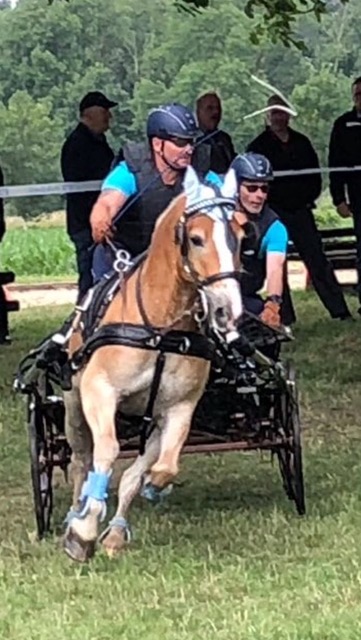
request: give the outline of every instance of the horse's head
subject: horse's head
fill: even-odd
[[[242,311],[241,289],[239,284],[240,268],[240,242],[244,235],[243,226],[246,222],[246,217],[236,210],[237,186],[234,171],[230,170],[225,177],[224,183],[221,188],[208,184],[206,185],[200,182],[194,170],[190,166],[186,172],[184,181],[185,209],[177,224],[176,231],[176,243],[180,246],[181,258],[181,272],[184,279],[194,282],[201,295],[202,301],[210,321],[211,327],[224,334],[230,334],[235,330]]]

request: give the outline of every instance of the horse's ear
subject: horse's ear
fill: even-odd
[[[184,191],[187,199],[187,203],[190,204],[198,200],[200,195],[201,184],[195,171],[192,166],[188,166],[185,175],[183,182]]]
[[[238,188],[236,176],[234,169],[230,168],[226,174],[224,180],[221,190],[223,196],[227,198],[236,198],[237,196]]]

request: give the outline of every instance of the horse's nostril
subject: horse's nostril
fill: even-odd
[[[219,325],[223,325],[225,326],[229,318],[229,314],[226,308],[224,307],[217,307],[215,311],[215,317],[216,321]]]

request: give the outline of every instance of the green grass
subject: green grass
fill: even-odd
[[[65,280],[71,276],[75,277],[76,272],[75,255],[74,247],[63,228],[55,227],[28,226],[24,228],[10,228],[6,234],[0,252],[2,270],[13,270],[17,276],[17,282],[21,282],[21,276],[31,277],[32,281],[37,280],[41,277],[53,280],[54,276]]]
[[[295,341],[289,350],[299,373],[304,434],[307,516],[300,519],[283,493],[277,468],[256,453],[189,457],[182,460],[181,484],[162,508],[153,508],[137,500],[130,517],[137,537],[125,556],[111,561],[100,553],[88,567],[78,567],[65,558],[55,537],[39,543],[33,541],[34,524],[29,476],[24,403],[10,391],[12,374],[21,355],[52,328],[57,326],[69,309],[51,309],[46,317],[43,309],[20,312],[13,320],[14,345],[0,350],[0,528],[0,637],[12,640],[240,640],[358,640],[361,636],[361,494],[360,490],[361,464],[360,418],[361,412],[360,322],[340,323],[329,320],[313,294],[296,296],[299,319]],[[69,505],[70,489],[61,482],[56,491],[56,519],[59,524]]]

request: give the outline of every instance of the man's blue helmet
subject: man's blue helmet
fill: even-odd
[[[245,180],[257,182],[258,181],[264,181],[269,182],[273,180],[273,172],[272,167],[268,159],[263,155],[251,152],[237,155],[231,165],[235,172],[238,183],[240,183]]]
[[[194,115],[190,109],[183,105],[178,103],[172,103],[170,104],[162,105],[151,110],[148,116],[147,123],[147,134],[148,138],[157,137],[164,140],[168,140],[173,137],[195,139],[199,134],[199,130],[197,121]]]

